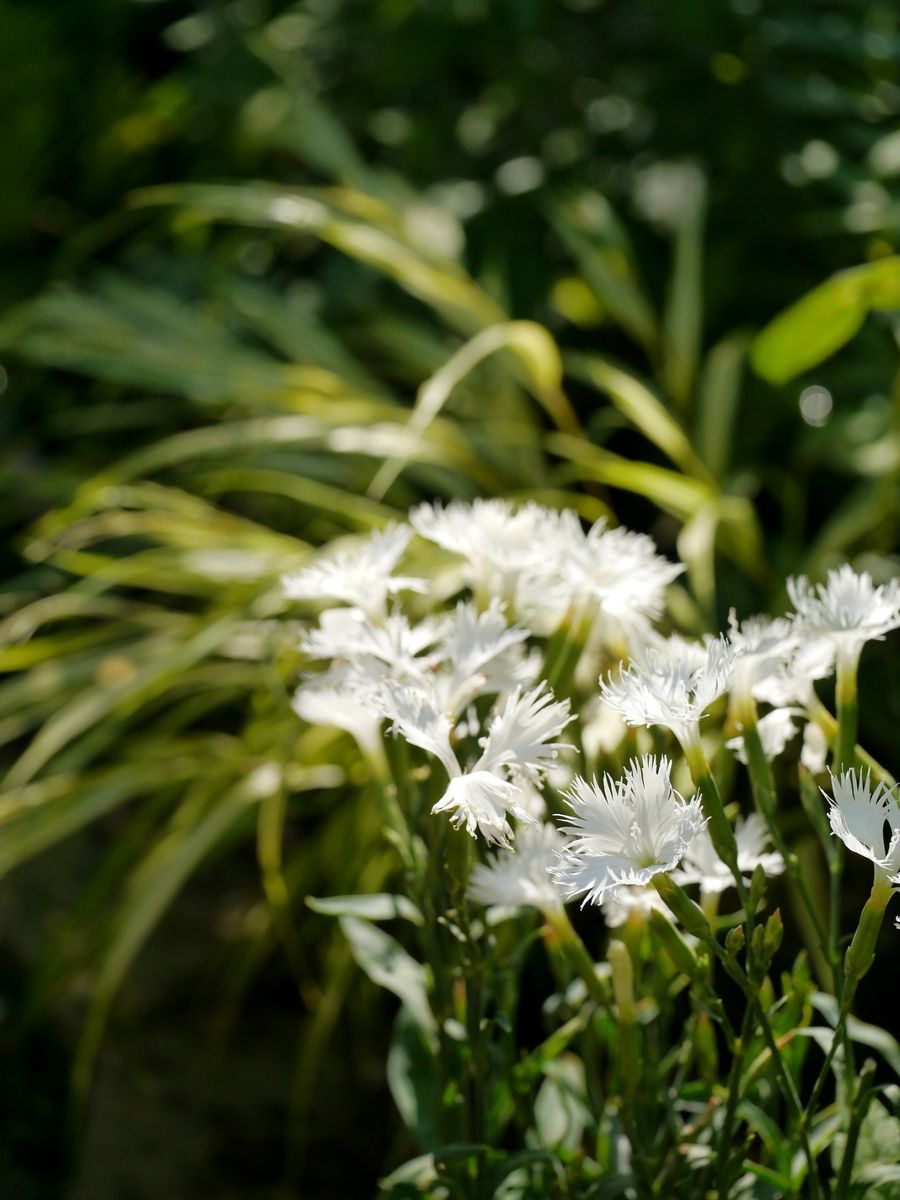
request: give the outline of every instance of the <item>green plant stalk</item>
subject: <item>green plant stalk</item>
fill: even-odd
[[[472,1143],[479,1146],[485,1144],[487,1133],[487,1101],[485,1081],[486,1077],[482,1067],[485,1057],[482,1051],[483,988],[480,969],[474,971],[471,966],[466,975],[465,985],[466,1003],[466,1027],[469,1050],[470,1122],[470,1136]],[[486,1179],[480,1155],[476,1161],[473,1194],[476,1200],[481,1200],[485,1195]]]
[[[850,1192],[852,1169],[862,1125],[870,1102],[874,1094],[873,1081],[875,1070],[875,1062],[869,1058],[864,1064],[853,1092],[853,1098],[849,1102],[851,1106],[851,1116],[845,1146],[835,1190],[835,1200],[848,1200]]]
[[[801,763],[799,767],[799,791],[802,807],[814,830],[821,845],[826,862],[830,865],[832,859],[841,843],[832,834],[822,801],[822,794],[809,770]]]
[[[626,945],[615,939],[610,942],[607,954],[612,973],[612,983],[617,1012],[621,1051],[621,1068],[626,1102],[632,1104],[640,1082],[640,1058],[637,1033],[632,960]]]
[[[851,769],[855,764],[858,719],[857,667],[859,655],[838,654],[837,663],[836,699],[837,711],[837,731],[834,745],[833,768],[835,772]]]
[[[609,945],[607,954],[612,974],[612,984],[617,1013],[617,1024],[619,1035],[620,1067],[623,1089],[623,1123],[632,1146],[633,1158],[642,1163],[641,1174],[647,1159],[646,1148],[642,1144],[638,1119],[636,1099],[640,1092],[642,1083],[641,1060],[634,989],[634,974],[631,956],[625,943],[614,938]],[[643,1186],[653,1188],[650,1179],[644,1179]]]
[[[843,843],[832,835],[822,804],[820,792],[808,770],[801,764],[799,771],[799,787],[801,803],[820,842],[829,872],[829,921],[827,955],[833,978],[834,992],[840,1001],[843,982],[843,969],[839,949],[841,908],[841,887],[845,854]]]
[[[746,1004],[744,1012],[741,1031],[732,1048],[732,1062],[727,1086],[728,1092],[725,1112],[719,1139],[717,1184],[720,1197],[726,1195],[728,1172],[731,1161],[731,1140],[739,1098],[741,1075],[749,1043],[752,1037],[752,1031],[754,1010],[752,1005]]]
[[[384,813],[386,827],[390,832],[407,873],[412,873],[415,869],[411,824],[415,820],[418,797],[411,781],[411,767],[407,744],[401,738],[385,733],[382,740],[383,758],[381,762],[370,758]]]
[[[579,935],[575,930],[565,910],[561,908],[545,910],[543,914],[565,957],[578,976],[585,983],[588,994],[596,1004],[606,1006],[607,998],[596,972],[596,966]]]
[[[553,634],[548,646],[546,664],[546,675],[549,686],[555,696],[560,697],[565,695],[570,691],[572,682],[590,633],[594,615],[576,604],[570,611],[557,631]]]
[[[829,958],[829,944],[828,933],[823,924],[796,855],[786,844],[777,822],[777,797],[771,765],[766,757],[759,734],[755,706],[752,701],[739,714],[753,797],[756,808],[765,820],[773,841],[784,861],[789,877],[797,889],[812,922],[823,952]]]
[[[843,1000],[844,978],[844,964],[841,960],[840,949],[842,902],[842,885],[845,857],[845,847],[836,838],[832,856],[829,861],[830,900],[829,905],[829,953],[834,966],[835,992],[839,1001]]]
[[[838,726],[838,722],[834,716],[816,697],[808,710],[809,719],[819,726],[830,744],[834,744]],[[897,781],[893,775],[867,751],[858,742],[854,747],[854,758],[855,762],[870,771],[877,781],[882,781],[888,786],[894,786]]]
[[[464,985],[465,1025],[468,1050],[467,1065],[468,1101],[466,1108],[469,1141],[476,1146],[485,1145],[487,1134],[487,1109],[486,1076],[482,1066],[486,1057],[482,1049],[484,1004],[483,965],[479,952],[480,939],[472,934],[467,893],[467,886],[476,857],[475,841],[466,833],[451,827],[446,856],[452,899],[451,907],[456,910],[458,922],[465,936]],[[482,1159],[479,1155],[475,1160],[469,1178],[472,1200],[485,1200],[487,1183]]]
[[[886,908],[892,894],[890,879],[884,871],[879,872],[876,867],[876,875],[870,895],[861,912],[858,925],[844,959],[843,989],[840,999],[839,1015],[831,1045],[810,1095],[807,1111],[811,1120],[839,1045],[847,1041],[846,1028],[856,990],[859,983],[874,962],[876,947]],[[848,1078],[850,1064],[848,1059]]]
[[[773,1066],[778,1077],[780,1087],[794,1115],[802,1150],[807,1163],[812,1196],[817,1200],[821,1198],[821,1188],[817,1173],[815,1158],[809,1141],[807,1128],[804,1119],[805,1113],[792,1076],[785,1065],[780,1053],[775,1036],[767,1015],[757,992],[744,974],[740,972],[743,979],[741,985],[754,1010],[772,1059]]]
[[[741,989],[753,1010],[770,1052],[780,1087],[795,1117],[802,1150],[807,1161],[814,1200],[820,1200],[821,1190],[816,1172],[815,1159],[809,1142],[804,1111],[794,1082],[781,1057],[773,1029],[759,997],[759,991],[737,962],[718,942],[701,910],[671,878],[662,872],[653,877],[652,882],[663,900],[688,931],[701,939],[722,964],[725,970]],[[753,972],[750,943],[752,939],[747,937],[748,964]]]
[[[734,832],[725,812],[719,791],[699,740],[697,733],[682,740],[685,757],[694,783],[700,794],[703,811],[708,823],[707,828],[714,847],[733,875],[740,900],[747,913],[748,925],[752,923],[752,914],[749,910],[749,897],[738,863],[738,852]]]

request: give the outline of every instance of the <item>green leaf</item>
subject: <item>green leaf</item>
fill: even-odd
[[[591,384],[606,393],[620,412],[656,446],[684,471],[701,479],[710,479],[710,473],[698,457],[688,436],[678,421],[646,383],[624,369],[596,355],[566,354],[565,359],[566,370],[577,379]]]
[[[146,698],[159,694],[174,678],[221,646],[224,640],[233,634],[241,619],[240,612],[232,612],[218,620],[200,626],[196,633],[146,665],[131,678],[121,684],[88,688],[78,693],[49,721],[42,728],[7,776],[6,786],[20,786],[29,782],[41,768],[74,739],[122,705],[140,703]]]
[[[437,1125],[440,1102],[440,1085],[435,1054],[420,1026],[405,1006],[398,1012],[387,1062],[387,1078],[392,1097],[407,1128],[414,1133],[419,1147],[425,1151],[436,1151],[438,1132]]]
[[[741,385],[750,337],[745,333],[738,333],[725,338],[714,346],[705,357],[699,382],[695,421],[695,440],[697,453],[715,478],[720,479],[729,467],[739,409]]]
[[[419,436],[425,432],[441,411],[456,386],[485,358],[503,350],[513,352],[522,368],[526,383],[560,428],[577,428],[577,421],[561,389],[562,367],[558,349],[552,337],[542,326],[526,321],[516,321],[492,326],[480,332],[466,343],[421,386],[408,425],[409,432]],[[404,457],[392,456],[385,461],[370,485],[367,495],[379,501],[403,469]]]
[[[751,362],[758,373],[773,384],[783,384],[803,371],[816,366],[845,345],[858,331],[870,311],[891,311],[900,308],[900,257],[890,257],[837,274],[811,291],[767,325],[756,338],[751,351]]]
[[[708,483],[650,463],[632,461],[590,443],[584,439],[562,434],[550,434],[547,439],[548,450],[575,464],[582,479],[589,479],[644,496],[681,521],[686,521],[717,494],[714,488]]]
[[[190,221],[222,221],[313,234],[343,253],[379,271],[432,308],[454,328],[466,334],[505,320],[507,314],[452,260],[427,254],[402,233],[403,218],[383,203],[349,189],[291,189],[262,184],[209,185],[197,184],[163,186],[140,191],[133,199],[137,206],[176,205]]]
[[[396,995],[407,1008],[430,1041],[435,1037],[436,1027],[427,996],[425,969],[403,949],[397,941],[372,924],[352,916],[341,916],[339,920],[356,963],[374,983]]]
[[[384,1189],[391,1189],[408,1185],[412,1185],[416,1188],[415,1195],[424,1194],[426,1189],[438,1181],[434,1155],[429,1153],[410,1160],[398,1167],[388,1176],[379,1181],[379,1188]]]
[[[674,227],[674,260],[669,282],[663,319],[663,376],[668,392],[679,407],[687,410],[691,398],[701,346],[703,315],[702,268],[703,256],[703,234],[706,206],[706,187],[704,178],[698,170],[686,165],[682,170],[684,181]]]
[[[587,1100],[584,1062],[573,1054],[566,1053],[543,1065],[545,1078],[536,1098],[534,1112],[537,1134],[542,1145],[549,1149],[565,1148],[574,1151],[580,1148],[585,1130],[593,1119]]]

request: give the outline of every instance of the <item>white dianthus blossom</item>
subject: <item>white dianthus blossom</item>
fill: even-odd
[[[797,728],[794,723],[794,717],[798,715],[799,710],[790,708],[775,708],[759,719],[756,726],[764,754],[768,761],[772,761],[783,752],[788,742],[794,738],[797,732]],[[726,742],[727,747],[733,750],[737,758],[742,764],[747,765],[747,758],[743,736],[736,736]]]
[[[319,625],[307,633],[300,643],[300,650],[310,658],[340,660],[357,663],[361,660],[374,659],[390,668],[393,675],[400,677],[430,668],[431,660],[423,661],[418,657],[439,640],[441,629],[439,622],[427,617],[413,625],[401,612],[393,612],[381,620],[373,622],[365,612],[357,608],[328,609],[320,615]]]
[[[520,577],[527,571],[542,569],[557,542],[561,528],[576,519],[573,513],[558,513],[530,501],[516,510],[509,501],[499,499],[477,499],[471,503],[455,501],[445,506],[424,503],[410,512],[410,522],[419,535],[466,559],[467,580],[477,594],[497,596],[514,604]]]
[[[900,883],[900,805],[894,791],[881,781],[873,788],[870,775],[851,770],[831,779],[831,794],[822,791],[829,804],[828,815],[833,834],[839,838],[849,850],[868,859],[874,864],[876,878],[884,882]]]
[[[361,749],[372,761],[380,763],[383,757],[381,738],[381,716],[353,687],[347,670],[336,668],[325,676],[315,677],[301,684],[292,700],[292,708],[302,719],[313,725],[330,726],[343,730],[353,737]]]
[[[813,775],[822,773],[825,769],[829,748],[828,739],[820,726],[810,722],[804,727],[803,742],[800,758],[802,765]]]
[[[815,705],[815,681],[829,677],[834,672],[835,650],[833,643],[826,638],[808,635],[794,649],[787,660],[768,672],[759,676],[753,686],[752,693],[755,700],[770,704],[775,707],[786,707],[798,704],[808,713]]]
[[[681,885],[699,884],[701,895],[718,894],[735,884],[735,878],[730,869],[719,857],[705,828],[693,841],[687,850],[680,866],[673,874],[673,879]],[[782,874],[785,865],[781,854],[767,849],[770,839],[764,820],[757,813],[738,820],[735,829],[738,868],[744,876],[746,884],[759,864],[768,876]]]
[[[456,715],[472,700],[481,695],[505,693],[533,682],[540,668],[539,656],[528,653],[525,647],[527,631],[521,627],[507,625],[501,602],[495,600],[480,614],[472,602],[460,602],[440,627],[440,638],[432,653],[433,686],[442,708]]]
[[[729,615],[729,640],[734,652],[734,660],[730,688],[732,695],[739,705],[750,700],[758,683],[786,664],[798,643],[798,631],[786,617],[774,618],[753,616],[739,623],[733,608]]]
[[[554,874],[565,898],[584,896],[584,902],[600,903],[609,891],[623,885],[648,884],[656,873],[672,871],[705,823],[698,796],[686,801],[671,787],[671,762],[666,758],[644,757],[628,765],[621,779],[605,776],[600,784],[577,778],[566,798],[572,813],[561,826],[568,839]]]
[[[385,615],[387,598],[403,590],[425,592],[428,588],[424,579],[392,575],[413,533],[408,525],[390,524],[351,548],[342,548],[328,557],[323,557],[297,572],[282,577],[282,588],[290,599],[339,601],[360,609],[377,619]]]
[[[571,720],[568,701],[556,702],[543,684],[526,692],[517,688],[494,712],[488,721],[487,734],[479,740],[483,753],[471,766],[464,770],[451,743],[453,724],[448,715],[438,709],[429,694],[398,683],[386,682],[375,697],[383,715],[392,721],[392,728],[409,742],[438,758],[446,769],[449,782],[443,795],[433,807],[432,813],[449,812],[455,828],[464,825],[470,836],[480,832],[489,843],[508,844],[512,836],[510,815],[525,824],[535,824],[534,791],[564,745],[554,740]]]
[[[454,829],[464,826],[467,833],[474,838],[479,831],[488,843],[509,846],[514,831],[509,822],[510,815],[524,824],[533,823],[535,819],[523,801],[522,789],[501,775],[475,767],[450,779],[443,797],[432,807],[432,813],[448,812]]]
[[[652,912],[660,912],[669,922],[674,920],[670,911],[653,886],[623,885],[607,891],[602,899],[602,909],[605,921],[609,928],[617,928],[626,923],[633,913],[638,913],[646,920]]]
[[[544,912],[556,912],[563,907],[562,897],[549,872],[554,865],[564,841],[563,837],[551,824],[522,828],[517,834],[514,846],[500,851],[491,857],[488,863],[476,865],[473,869],[468,889],[469,896],[478,903],[494,909],[514,909],[532,907]]]
[[[618,712],[628,725],[659,725],[670,729],[685,748],[694,745],[699,735],[699,723],[707,708],[727,690],[735,652],[723,636],[702,644],[688,642],[676,635],[645,647],[640,660],[635,660],[616,675],[600,681],[600,693],[603,701]]]
[[[490,770],[504,769],[536,779],[553,764],[560,749],[566,744],[554,740],[572,719],[568,700],[556,702],[543,684],[526,692],[518,689],[508,697],[502,707],[497,709],[489,720],[487,735],[479,741],[484,751],[477,765]]]
[[[575,596],[626,626],[658,619],[663,613],[665,588],[685,570],[682,564],[669,562],[658,554],[656,545],[649,536],[621,528],[607,529],[604,521],[598,521],[587,533],[573,543],[563,565],[564,576],[570,581]]]
[[[794,620],[804,632],[827,638],[834,646],[839,660],[854,668],[864,645],[869,640],[882,640],[888,632],[900,626],[900,580],[895,579],[876,587],[869,572],[856,573],[847,563],[839,568],[828,572],[825,583],[813,587],[805,576],[789,579],[787,585],[788,593],[796,611]]]

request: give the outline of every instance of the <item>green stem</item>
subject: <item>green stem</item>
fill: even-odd
[[[842,1002],[844,982],[843,966],[840,955],[840,938],[842,903],[842,883],[845,855],[843,844],[836,839],[829,865],[830,896],[829,951],[833,965],[835,980],[835,990],[838,1000]]]
[[[752,917],[749,904],[749,896],[738,863],[738,851],[734,832],[726,814],[721,797],[698,737],[698,736],[684,740],[683,747],[693,781],[699,792],[710,838],[718,855],[731,871],[741,903],[747,913],[748,925],[748,942]]]
[[[560,628],[554,633],[548,645],[545,671],[548,684],[554,695],[560,697],[568,694],[591,628],[592,616],[576,607],[567,616]]]
[[[894,786],[897,781],[893,775],[867,751],[857,743],[854,748],[854,757],[855,763],[870,771],[877,781],[882,781],[888,786]],[[835,718],[816,697],[809,709],[810,720],[816,723],[825,735],[828,741],[833,744],[839,724]]]
[[[836,701],[837,707],[837,734],[834,749],[834,760],[833,767],[835,771],[848,770],[855,766],[858,717],[857,677],[858,655],[839,654],[837,664]]]
[[[612,982],[620,1039],[620,1065],[625,1103],[631,1110],[633,1122],[636,1126],[635,1096],[641,1086],[641,1058],[636,1020],[637,1016],[634,993],[633,966],[627,947],[624,942],[614,939],[609,942],[607,954],[612,973]]]
[[[872,1081],[875,1071],[875,1062],[869,1058],[863,1066],[851,1102],[851,1116],[845,1146],[835,1190],[835,1200],[847,1200],[850,1190],[852,1169],[862,1125],[873,1093]]]
[[[813,924],[823,952],[827,958],[829,951],[828,935],[812,896],[797,856],[787,845],[782,835],[776,819],[777,797],[771,766],[765,755],[754,712],[751,719],[742,722],[742,733],[755,806],[765,820],[773,841],[784,861],[789,877],[797,889]]]
[[[799,769],[799,787],[801,803],[821,845],[829,875],[829,899],[827,959],[832,978],[832,987],[839,1001],[841,997],[842,979],[842,966],[839,950],[841,907],[841,887],[844,859],[844,846],[831,832],[822,802],[822,795],[809,771],[801,765]]]
[[[572,968],[585,984],[590,998],[599,1005],[606,1005],[607,997],[596,971],[596,966],[582,940],[573,927],[564,909],[553,911],[546,911],[545,916],[548,924],[556,935],[559,945]]]
[[[850,1075],[849,1043],[846,1028],[857,986],[870,968],[874,960],[876,946],[886,907],[892,893],[891,883],[886,874],[876,875],[870,895],[863,908],[858,925],[844,959],[844,974],[838,1021],[835,1027],[833,1040],[812,1090],[807,1110],[810,1120],[814,1114],[832,1063],[839,1045],[846,1044],[848,1079]]]
[[[795,1083],[781,1056],[773,1029],[759,996],[759,989],[755,986],[733,958],[729,956],[711,934],[703,940],[722,963],[726,971],[739,985],[753,1009],[771,1056],[773,1066],[783,1094],[794,1116],[799,1139],[807,1163],[813,1200],[821,1200],[822,1193],[814,1156],[808,1137],[806,1117]],[[750,948],[748,943],[748,960],[750,955]]]
[[[741,1075],[748,1046],[752,1036],[753,1026],[753,1006],[746,1004],[741,1031],[734,1044],[732,1063],[727,1086],[728,1092],[726,1108],[719,1140],[718,1161],[718,1172],[717,1176],[719,1196],[727,1196],[728,1173],[731,1160],[731,1138],[739,1099]],[[701,1187],[700,1194],[704,1194]]]

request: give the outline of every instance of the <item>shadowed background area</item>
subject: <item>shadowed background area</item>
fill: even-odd
[[[689,567],[674,617],[690,633],[723,626],[728,612],[782,611],[784,577],[851,561],[880,580],[896,573],[900,436],[896,369],[900,273],[900,12],[889,0],[659,0],[312,0],[294,5],[263,0],[0,0],[4,181],[0,199],[0,523],[0,752],[7,773],[0,802],[0,1046],[4,1095],[0,1172],[3,1199],[143,1200],[163,1195],[264,1200],[374,1195],[377,1179],[415,1151],[393,1110],[383,1076],[394,1003],[357,972],[333,923],[306,907],[306,897],[380,889],[394,868],[364,775],[336,735],[301,726],[287,702],[298,673],[297,621],[278,590],[279,576],[332,536],[377,529],[421,498],[507,494],[625,521]],[[863,661],[861,727],[872,753],[896,764],[897,640]],[[860,1013],[890,1027],[894,1007],[864,983]],[[524,1040],[539,1037],[540,1014],[524,1012]]]

